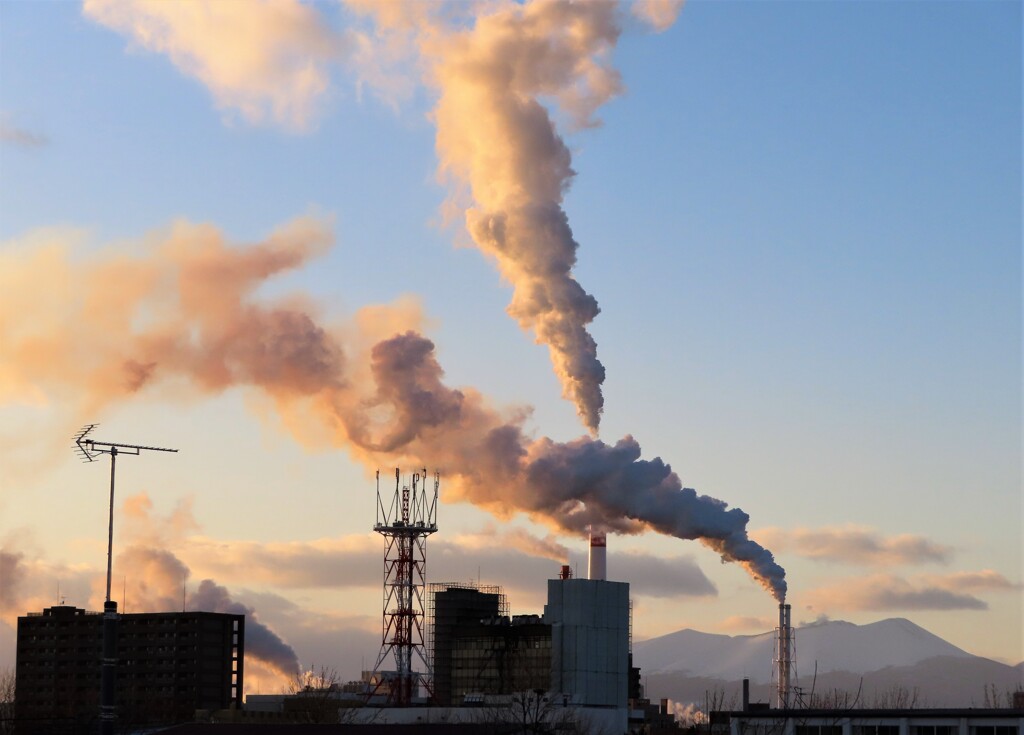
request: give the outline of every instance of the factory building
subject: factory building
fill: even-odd
[[[466,695],[473,693],[502,694],[539,690],[548,691],[551,685],[551,628],[536,615],[489,618],[465,627],[453,641],[452,654],[452,689],[460,703],[465,703]]]
[[[461,703],[461,698],[467,691],[453,690],[453,679],[456,675],[453,656],[457,637],[461,636],[468,628],[478,626],[481,620],[503,617],[508,615],[507,601],[500,588],[460,583],[433,583],[428,586],[428,618],[432,624],[427,628],[430,638],[428,646],[433,674],[433,698],[438,705],[445,706]],[[459,679],[463,681],[462,669],[474,665],[464,660],[465,646],[460,646]]]
[[[116,698],[118,718],[122,726],[191,719],[197,709],[219,710],[241,705],[243,688],[244,615],[202,612],[124,614],[120,616],[117,649]],[[43,729],[76,729],[95,721],[99,713],[103,614],[61,605],[18,618],[16,664],[15,717],[21,731],[29,732],[34,724]]]
[[[428,596],[432,636],[430,644],[435,703],[441,706],[458,706],[482,701],[488,697],[526,692],[544,692],[548,702],[620,713],[612,718],[624,728],[630,689],[630,607],[628,583],[606,581],[605,535],[595,533],[591,539],[590,579],[573,578],[569,567],[563,567],[559,577],[547,581],[547,600],[543,616],[529,615],[508,616],[506,600],[499,588],[459,584],[432,584]]]
[[[626,707],[630,667],[629,612],[629,584],[595,579],[562,578],[548,580],[548,601],[544,609],[544,621],[551,626],[551,653],[552,691],[570,695],[573,703],[583,706]]]

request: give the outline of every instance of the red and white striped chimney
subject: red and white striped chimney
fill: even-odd
[[[607,575],[606,564],[606,534],[603,532],[598,532],[592,529],[590,535],[590,544],[588,578],[592,580],[605,580]]]

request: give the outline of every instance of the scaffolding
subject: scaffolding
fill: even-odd
[[[452,705],[453,644],[460,627],[486,619],[508,618],[509,612],[507,598],[500,586],[474,583],[445,582],[428,584],[427,632],[428,636],[427,648],[430,658],[430,667],[433,674],[432,691],[436,703],[445,706]]]
[[[372,676],[373,686],[368,696],[386,694],[390,706],[409,706],[421,684],[430,692],[430,666],[424,653],[424,609],[423,592],[425,585],[426,537],[437,531],[436,516],[440,474],[434,473],[432,493],[427,486],[427,470],[413,474],[411,483],[402,484],[400,471],[396,468],[394,493],[389,505],[385,505],[381,492],[379,470],[377,474],[377,517],[374,530],[385,538],[383,626],[382,645]],[[384,670],[383,665],[390,655],[394,659],[395,670]],[[413,672],[413,657],[420,659],[424,672]]]

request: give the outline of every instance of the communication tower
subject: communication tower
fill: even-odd
[[[421,683],[430,690],[430,668],[424,652],[424,598],[427,536],[437,531],[436,515],[440,473],[434,472],[432,491],[427,488],[427,470],[413,474],[411,482],[403,484],[398,468],[395,474],[396,483],[393,495],[387,504],[381,492],[379,470],[377,474],[377,519],[373,529],[385,538],[383,627],[382,646],[371,679],[373,686],[369,696],[386,692],[389,705],[409,706]],[[393,671],[381,668],[390,654],[396,667]],[[423,668],[423,673],[413,672],[412,665],[415,654]]]

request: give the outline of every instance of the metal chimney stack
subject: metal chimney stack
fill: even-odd
[[[790,702],[791,676],[793,665],[793,633],[791,625],[791,605],[780,602],[779,609],[779,625],[776,632],[776,662],[777,687],[776,708],[781,709],[788,709]]]
[[[606,566],[606,534],[602,532],[596,532],[591,529],[590,540],[589,563],[588,576],[590,580],[606,580],[607,573]]]

